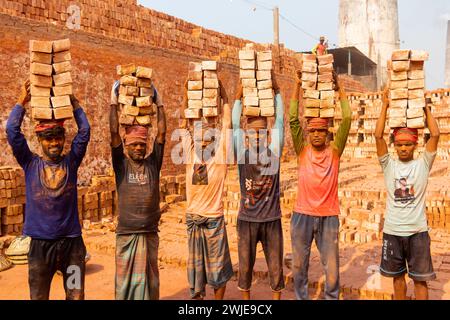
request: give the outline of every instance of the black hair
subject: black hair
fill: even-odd
[[[49,129],[43,131],[38,133],[37,134],[38,137],[43,139],[47,139],[55,137],[64,137],[65,135],[65,128],[61,126],[56,126],[56,127]]]

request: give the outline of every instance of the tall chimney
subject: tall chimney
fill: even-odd
[[[445,81],[445,85],[446,87],[450,87],[450,19],[448,22],[447,36],[447,40],[446,44],[447,44],[446,54]]]
[[[339,0],[339,47],[355,46],[373,61],[377,64],[377,75],[379,87],[387,81],[387,62],[390,58],[393,50],[399,49],[400,45],[399,32],[398,9],[398,0]]]

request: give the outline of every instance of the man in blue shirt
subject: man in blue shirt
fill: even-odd
[[[39,122],[35,128],[43,153],[42,157],[32,153],[21,130],[21,126],[25,113],[25,106],[30,99],[30,84],[27,80],[24,85],[19,99],[8,119],[6,128],[7,138],[16,159],[25,172],[26,190],[26,211],[23,234],[32,238],[28,255],[29,269],[29,279],[30,295],[32,300],[48,300],[52,278],[56,271],[60,270],[63,274],[66,299],[75,300],[84,300],[84,282],[86,249],[81,234],[77,202],[77,171],[84,157],[90,137],[90,127],[86,116],[77,99],[71,96],[74,117],[78,127],[78,132],[72,142],[69,154],[63,154],[65,139],[64,121],[56,120],[50,120]]]
[[[282,98],[274,75],[272,75],[273,88],[275,92],[275,122],[270,135],[270,144],[267,140],[267,119],[263,117],[247,118],[247,129],[248,143],[245,143],[243,131],[240,125],[242,106],[241,100],[243,93],[242,85],[239,85],[232,113],[232,118],[234,145],[238,167],[241,196],[237,225],[239,265],[238,289],[242,292],[243,300],[249,300],[252,281],[252,275],[256,257],[257,242],[261,242],[268,266],[270,283],[274,300],[280,300],[282,291],[285,287],[283,272],[283,237],[281,221],[280,194],[280,163],[284,142],[284,108]]]

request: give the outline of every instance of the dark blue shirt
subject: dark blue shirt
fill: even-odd
[[[8,119],[6,129],[8,141],[12,148],[14,156],[25,172],[26,190],[26,208],[23,234],[38,239],[57,239],[67,237],[77,237],[81,235],[81,227],[79,221],[77,198],[77,172],[85,154],[90,137],[90,128],[85,112],[80,108],[74,110],[74,116],[79,130],[73,141],[69,154],[63,156],[61,161],[57,163],[46,161],[37,155],[31,152],[24,136],[21,131],[21,126],[25,112],[24,108],[20,105],[15,105]]]

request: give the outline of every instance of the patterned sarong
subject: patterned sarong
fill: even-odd
[[[139,233],[137,234],[116,235],[116,267],[115,296],[116,300],[159,300],[159,286],[158,255],[159,238],[157,233]]]
[[[211,285],[214,289],[218,289],[226,285],[227,281],[232,277],[233,272],[224,219],[223,217],[217,218],[209,218],[196,215],[187,214],[186,217],[188,236],[189,256],[187,265],[188,279],[192,298],[200,297],[204,297],[206,284]]]

